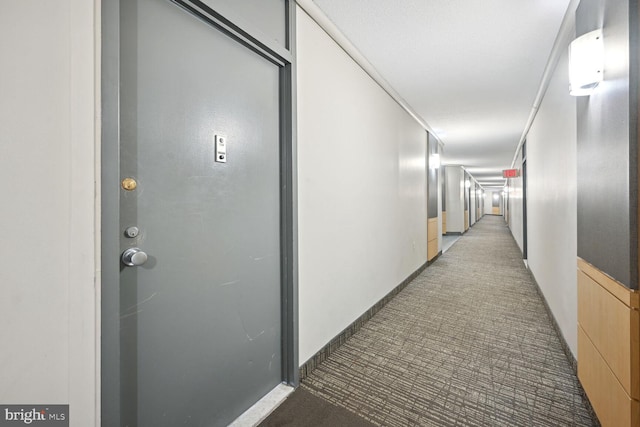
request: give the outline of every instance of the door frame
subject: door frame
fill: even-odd
[[[528,227],[527,223],[528,219],[527,212],[527,167],[526,144],[526,139],[522,145],[521,149],[522,159],[521,173],[522,177],[522,230],[523,242],[522,255],[524,260],[528,260]]]
[[[298,279],[297,168],[296,109],[296,67],[295,63],[296,5],[295,0],[284,0],[287,29],[286,46],[282,46],[269,39],[237,17],[224,16],[199,0],[168,0],[187,10],[200,19],[205,21],[247,48],[280,66],[280,221],[281,269],[282,381],[294,387],[299,386],[298,351]],[[120,426],[120,362],[119,299],[120,253],[119,235],[122,231],[119,222],[120,175],[119,170],[119,137],[120,1],[102,1],[101,8],[101,149],[100,155],[101,175],[100,209],[101,213],[101,332],[99,371],[100,375],[100,409],[103,426]]]

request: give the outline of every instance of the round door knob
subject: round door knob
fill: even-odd
[[[123,252],[121,259],[124,264],[128,266],[138,266],[142,265],[146,262],[148,258],[147,254],[138,248],[129,248]]]

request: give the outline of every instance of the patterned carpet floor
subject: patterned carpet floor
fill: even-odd
[[[347,410],[374,425],[387,426],[596,426],[582,399],[581,390],[534,283],[521,258],[521,254],[502,217],[486,216],[392,300],[302,382],[302,389],[328,403]],[[311,420],[303,425],[314,425]]]

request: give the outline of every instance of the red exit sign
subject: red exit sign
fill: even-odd
[[[519,170],[517,169],[505,169],[507,170],[503,170],[503,178],[514,178],[519,176]]]

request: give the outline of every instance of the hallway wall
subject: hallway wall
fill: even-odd
[[[372,79],[299,7],[297,11],[298,92],[299,302],[299,360],[301,365],[352,322],[426,262],[427,225],[426,174],[426,131],[407,113]]]
[[[0,116],[2,120],[0,136],[0,179],[3,183],[3,201],[0,205],[0,283],[2,287],[0,302],[0,336],[2,340],[2,363],[0,369],[0,404],[70,404],[72,426],[91,426],[97,423],[97,365],[99,358],[96,347],[96,229],[95,214],[97,170],[96,165],[96,82],[100,81],[96,73],[95,23],[97,6],[90,0],[63,0],[52,2],[25,0],[16,2],[3,2],[0,18],[0,40],[2,55],[2,78],[0,82]]]
[[[638,79],[632,77],[638,68],[638,46],[633,42],[638,33],[637,0],[582,0],[576,14],[576,32],[580,34],[602,27],[605,46],[604,80],[591,96],[577,98],[578,178],[578,256],[596,267],[628,288],[637,290],[639,273],[637,236],[638,232],[638,151],[637,147],[638,135],[638,100],[630,94],[637,91]],[[637,58],[630,58],[629,53],[635,54]]]
[[[576,173],[576,100],[568,92],[568,50],[564,49],[534,122],[527,137],[528,193],[527,207],[528,211],[528,259],[529,267],[536,279],[573,354],[577,357],[577,294],[576,271],[577,230]]]
[[[639,265],[638,260],[638,148],[640,83],[640,3],[636,0],[582,0],[575,13],[575,31],[580,35],[602,27],[604,51],[603,80],[589,97],[577,98],[577,194],[578,376],[603,426],[640,426],[640,326],[638,292]]]

